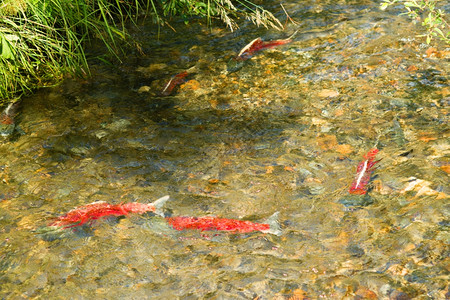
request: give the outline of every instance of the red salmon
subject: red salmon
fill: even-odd
[[[169,196],[165,196],[150,204],[146,204],[134,202],[122,204],[111,204],[101,201],[89,204],[73,209],[64,215],[59,217],[53,222],[49,226],[68,228],[79,226],[107,216],[122,216],[127,215],[130,213],[142,214],[148,212],[153,212],[161,214],[159,211],[162,206],[169,198]]]
[[[218,218],[209,216],[199,217],[188,217],[184,216],[178,217],[167,217],[166,220],[175,230],[194,229],[198,229],[202,231],[213,231],[211,230],[245,233],[256,231],[278,235],[281,235],[281,230],[277,221],[278,213],[276,213],[267,220],[267,223],[255,223],[248,221],[238,220],[234,219]]]
[[[255,53],[265,49],[267,49],[282,45],[289,43],[291,43],[293,40],[289,38],[288,39],[284,39],[271,41],[264,41],[259,37],[258,37],[243,48],[237,56],[236,59],[241,60],[246,60],[252,57]]]
[[[349,193],[354,194],[358,194],[363,195],[367,193],[367,184],[369,183],[373,170],[373,166],[380,161],[374,161],[374,159],[379,150],[373,147],[364,157],[366,160],[359,163],[357,167],[357,175],[351,186],[350,185]]]

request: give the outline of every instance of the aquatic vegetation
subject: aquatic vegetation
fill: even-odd
[[[250,1],[234,0],[214,0],[210,1],[196,0],[181,1],[177,0],[170,0],[166,1],[162,1],[161,5],[164,16],[181,16],[187,24],[190,16],[197,16],[206,18],[209,23],[213,19],[219,19],[226,24],[229,29],[233,31],[239,27],[235,19],[237,17],[243,17],[250,20],[258,26],[271,27],[282,29],[282,25],[278,19],[269,11],[268,11],[261,6]],[[158,10],[156,8],[155,10],[159,20],[163,23],[168,21],[161,19],[158,15]],[[155,5],[152,0],[153,8]]]
[[[252,20],[254,24],[282,28],[280,22],[269,12],[258,5],[248,1],[242,2],[238,0],[234,4],[230,1],[158,1],[154,0],[146,1],[89,1],[79,0],[75,1],[59,0],[31,1],[27,0],[15,1],[7,0],[0,5],[0,59],[0,71],[4,78],[0,83],[0,102],[8,102],[13,98],[30,93],[38,87],[45,87],[59,83],[65,75],[87,76],[90,72],[85,51],[86,45],[99,39],[107,49],[108,53],[120,61],[127,49],[140,50],[140,46],[135,43],[125,27],[137,21],[139,17],[150,16],[160,25],[168,24],[168,18],[180,15],[186,19],[191,16],[205,17],[208,21],[214,18],[221,18],[231,30],[238,28],[235,19],[240,16]],[[104,56],[98,58],[103,61],[108,60],[106,52]]]
[[[437,8],[438,0],[382,0],[381,9],[384,10],[397,3],[403,3],[406,13],[413,21],[422,20],[421,25],[426,28],[427,34],[421,36],[426,36],[426,41],[429,45],[433,37],[444,41],[450,44],[450,25],[446,19],[445,13],[443,9]]]

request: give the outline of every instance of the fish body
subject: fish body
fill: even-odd
[[[264,41],[259,37],[255,39],[248,44],[240,51],[238,55],[230,59],[227,65],[227,71],[231,73],[231,72],[235,72],[239,70],[244,66],[245,62],[258,52],[260,51],[289,43],[293,41],[292,38],[297,32],[296,32],[290,37],[286,39],[282,39],[270,41]]]
[[[170,198],[166,195],[153,203],[146,204],[135,202],[120,204],[111,204],[101,201],[92,203],[73,209],[64,215],[59,217],[53,222],[48,225],[54,227],[69,228],[79,226],[107,216],[124,216],[130,214],[130,213],[141,214],[148,212],[153,212],[158,213],[163,204]]]
[[[47,226],[54,230],[65,229],[92,223],[95,220],[109,216],[125,216],[131,213],[136,214],[142,214],[148,212],[153,212],[164,217],[161,209],[164,204],[169,198],[169,196],[165,196],[152,203],[148,204],[133,202],[122,204],[111,204],[101,201],[85,205],[74,209],[59,217]],[[247,233],[257,231],[277,235],[281,235],[281,229],[278,223],[278,212],[267,219],[265,223],[257,223],[241,220],[211,217],[212,216],[196,217],[165,217],[165,221],[175,229],[177,230],[194,229],[198,229],[202,231],[223,231],[243,233]]]
[[[278,213],[276,213],[268,219],[266,223],[256,223],[248,221],[223,218],[218,218],[210,216],[198,217],[189,217],[185,216],[171,217],[166,218],[167,222],[176,230],[195,229],[203,231],[224,231],[242,233],[247,233],[257,231],[279,235],[281,234],[281,230],[277,221]]]
[[[186,81],[186,77],[190,74],[186,71],[184,71],[182,72],[177,74],[173,76],[165,86],[161,93],[163,96],[167,96],[171,95],[175,88]]]
[[[269,41],[264,41],[259,37],[258,37],[245,46],[236,57],[237,60],[245,60],[251,58],[255,53],[265,49],[269,49],[272,48],[292,42],[292,39],[284,39]]]
[[[364,156],[365,160],[359,163],[357,167],[357,175],[349,189],[349,193],[363,195],[367,193],[367,185],[370,181],[371,175],[374,169],[374,165],[380,161],[374,161],[376,154],[380,151],[374,147]]]

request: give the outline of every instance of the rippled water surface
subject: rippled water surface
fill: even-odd
[[[292,1],[283,5],[297,25],[287,21],[284,32],[246,26],[232,33],[224,29],[178,24],[162,28],[158,41],[154,25],[142,25],[133,32],[145,55],[131,52],[120,66],[108,68],[93,65],[93,78],[86,81],[68,80],[58,87],[41,91],[24,100],[16,122],[22,130],[0,144],[0,292],[1,298],[152,299],[442,299],[449,297],[449,145],[448,141],[449,74],[449,52],[442,43],[431,49],[414,35],[421,29],[398,15],[399,11],[380,12],[375,1],[324,1],[318,3]],[[259,232],[239,234],[226,232],[171,229],[161,217],[148,214],[98,220],[92,224],[51,234],[42,233],[52,220],[78,206],[100,200],[115,204],[135,201],[149,203],[164,195],[171,195],[164,212],[176,216],[211,216],[262,222],[277,211],[283,234],[279,236]],[[259,36],[265,40],[284,39],[300,28],[292,43],[258,53],[235,72],[227,72],[227,63],[249,42]],[[349,195],[349,189],[364,154],[374,147],[380,149],[367,196]],[[170,96],[160,95],[171,76],[189,69],[189,76]],[[270,7],[283,22],[286,18],[280,6]]]

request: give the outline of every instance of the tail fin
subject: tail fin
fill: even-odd
[[[270,225],[270,229],[265,232],[272,234],[279,236],[282,234],[282,230],[280,225],[278,221],[279,212],[275,212],[274,214],[267,219],[266,219],[265,223]]]
[[[163,217],[164,217],[164,212],[163,214],[162,208],[164,205],[169,199],[170,198],[169,195],[167,195],[158,199],[152,203],[155,207],[155,214],[157,214]]]

